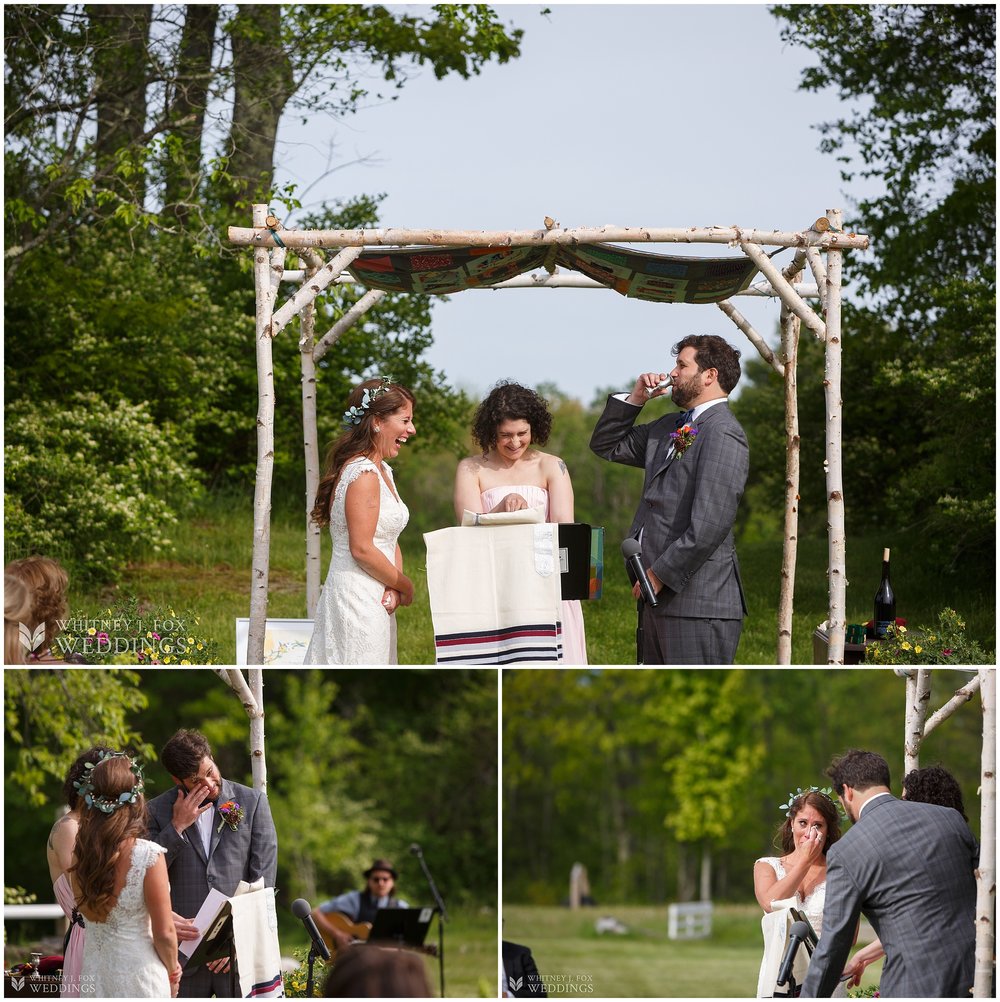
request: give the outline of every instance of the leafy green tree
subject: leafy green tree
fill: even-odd
[[[520,30],[505,31],[492,8],[484,5],[435,5],[428,12],[394,11],[380,5],[92,5],[77,7],[18,4],[5,7],[5,101],[8,238],[6,248],[8,277],[16,273],[25,255],[42,244],[71,243],[74,226],[97,219],[114,219],[131,229],[188,227],[208,247],[218,247],[218,208],[234,209],[255,200],[270,201],[274,190],[274,151],[278,128],[285,112],[342,116],[357,111],[373,98],[368,81],[380,78],[395,91],[403,87],[413,67],[428,64],[439,78],[454,73],[469,78],[494,58],[503,63],[519,55]],[[214,125],[220,105],[231,114],[220,137]]]
[[[964,556],[988,577],[995,566],[995,76],[995,7],[988,5],[775,5],[783,40],[812,49],[820,61],[803,72],[802,88],[814,91],[834,86],[848,109],[844,117],[821,125],[823,149],[839,156],[845,182],[876,181],[875,194],[860,199],[844,220],[847,227],[872,234],[871,254],[846,256],[845,271],[860,297],[844,306],[844,443],[848,517],[856,527],[897,526],[922,529],[945,566]],[[780,384],[749,365],[752,381],[735,408],[745,418],[755,455],[767,454],[769,464],[754,462],[747,496],[757,512],[778,502],[778,441],[774,431],[781,428]],[[817,471],[818,399],[809,395],[803,407],[803,511],[816,508],[810,470]],[[800,389],[818,371],[819,357],[806,336],[802,337]],[[975,447],[955,447],[957,435]]]
[[[280,707],[268,713],[266,742],[269,777],[268,795],[281,847],[279,883],[290,898],[302,896],[312,901],[330,896],[330,890],[355,879],[376,853],[381,824],[371,786],[365,799],[357,799],[350,793],[361,765],[361,744],[352,736],[350,723],[334,711],[339,687],[322,670],[283,673]],[[303,735],[308,733],[308,754],[303,754]]]
[[[876,180],[876,194],[859,200],[851,222],[872,236],[872,257],[847,255],[847,271],[862,278],[862,291],[876,294],[882,312],[901,323],[934,309],[931,291],[956,277],[977,280],[995,268],[996,93],[996,8],[992,5],[873,4],[815,5],[774,5],[771,10],[781,23],[782,40],[811,49],[821,60],[803,72],[801,88],[814,91],[834,87],[848,112],[843,118],[821,124],[822,150],[837,154],[845,182]]]
[[[130,723],[131,714],[147,705],[147,697],[139,690],[139,674],[125,669],[110,668],[94,671],[55,669],[11,669],[4,672],[5,744],[7,748],[6,780],[27,794],[29,803],[36,806],[44,805],[50,798],[45,786],[55,781],[61,786],[69,767],[80,753],[95,744],[104,743],[116,748],[132,747],[145,758],[155,754]]]

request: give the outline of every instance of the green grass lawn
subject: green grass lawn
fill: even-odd
[[[223,664],[235,662],[235,618],[249,616],[252,516],[249,502],[215,498],[204,503],[199,513],[182,521],[173,535],[177,552],[168,560],[152,554],[129,567],[120,588],[147,602],[187,610],[200,617],[200,630],[220,643]],[[950,574],[927,555],[919,536],[893,538],[893,581],[897,596],[897,613],[913,625],[934,623],[941,607],[951,605],[966,619],[969,634],[989,649],[995,649],[995,582],[965,564],[962,574]],[[781,543],[778,539],[738,546],[749,609],[736,661],[740,664],[774,664]],[[605,569],[604,595],[600,601],[584,603],[589,659],[592,664],[635,664],[635,604],[628,591],[622,563],[611,554]],[[305,616],[304,517],[277,508],[272,517],[269,618],[300,618]],[[827,540],[801,539],[799,547],[793,638],[793,664],[813,664],[813,631],[826,617]],[[419,533],[408,531],[402,541],[406,569],[416,583],[415,603],[397,614],[399,659],[402,664],[433,664],[433,633],[426,587],[424,543]],[[848,622],[868,620],[881,569],[881,551],[886,540],[881,537],[848,537]],[[96,615],[111,602],[113,590],[71,593],[71,616]],[[322,563],[324,579],[329,559],[329,537],[324,533]]]
[[[542,978],[565,987],[557,993],[565,996],[634,997],[754,997],[763,948],[759,908],[748,905],[716,905],[711,938],[673,942],[667,935],[667,907],[610,906],[572,911],[566,908],[504,905],[504,938],[530,947]],[[594,928],[598,916],[612,915],[627,927],[627,934],[598,934]],[[868,967],[863,985],[877,984],[882,962]]]

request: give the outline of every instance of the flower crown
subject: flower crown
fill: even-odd
[[[380,386],[364,389],[360,405],[350,407],[344,412],[343,423],[346,428],[359,425],[364,417],[365,413],[373,402],[382,394],[389,390],[392,382],[392,376],[382,376]]]
[[[779,810],[783,810],[788,818],[793,817],[793,804],[801,797],[809,793],[816,792],[828,798],[837,809],[841,822],[846,823],[848,819],[843,807],[835,796],[832,787],[820,788],[816,786],[812,786],[804,790],[798,787],[794,792],[789,792],[787,802],[779,806]]]
[[[98,763],[86,762],[84,776],[73,784],[88,808],[96,809],[110,815],[125,804],[134,804],[145,788],[141,768],[137,761],[130,759],[124,752],[100,751]],[[138,780],[131,790],[121,793],[116,799],[94,795],[93,770],[97,764],[112,758],[124,758],[129,760],[131,770]]]

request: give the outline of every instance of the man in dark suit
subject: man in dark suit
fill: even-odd
[[[864,913],[881,941],[886,957],[879,985],[881,997],[969,997],[974,978],[976,884],[974,874],[978,855],[974,838],[959,812],[948,807],[895,799],[889,792],[889,767],[879,754],[851,749],[827,770],[843,806],[855,824],[827,853],[827,880],[822,932],[801,993],[802,997],[829,997],[838,984],[854,940],[860,914]]]
[[[646,469],[643,493],[628,535],[640,540],[643,563],[658,604],[655,608],[645,605],[642,612],[643,643],[642,660],[644,664],[733,664],[746,609],[732,529],[748,475],[749,451],[745,433],[728,407],[728,396],[740,378],[740,352],[716,335],[690,335],[671,349],[677,357],[670,390],[674,403],[685,410],[637,427],[635,423],[646,401],[669,391],[655,387],[666,378],[664,373],[647,372],[639,376],[630,394],[610,397],[591,437],[590,448],[603,459]],[[640,597],[637,583],[633,594]]]
[[[502,997],[547,997],[547,992],[529,948],[503,939],[502,944],[502,963],[504,982],[501,987]]]
[[[276,875],[277,839],[267,799],[260,791],[222,779],[206,738],[197,731],[179,730],[161,750],[161,761],[175,783],[175,788],[149,801],[149,838],[165,847],[173,911],[193,919],[212,887],[231,897],[241,880],[251,883],[263,876],[265,886],[274,887]],[[233,988],[228,958],[184,970],[179,991],[180,997],[233,997]]]

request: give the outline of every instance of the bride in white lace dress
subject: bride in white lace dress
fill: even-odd
[[[818,937],[822,935],[822,927],[826,888],[826,852],[841,836],[839,812],[831,796],[815,787],[789,799],[786,819],[776,836],[784,855],[778,857],[762,857],[754,863],[754,883],[757,900],[767,915],[792,906],[803,912]],[[757,997],[772,997],[784,942],[777,926],[764,918],[765,950],[759,976]],[[833,997],[847,997],[846,986],[842,982]]]
[[[311,517],[319,526],[330,526],[333,548],[328,574],[317,604],[313,632],[303,663],[334,665],[384,665],[397,663],[394,611],[413,600],[413,583],[404,573],[398,538],[408,521],[408,510],[396,490],[392,472],[387,463],[416,432],[413,423],[414,400],[409,391],[386,378],[366,380],[353,390],[344,417],[346,430],[331,446]]]
[[[88,770],[80,783],[81,817],[70,874],[74,895],[87,924],[80,980],[81,994],[107,998],[167,998],[177,994],[181,971],[178,960],[177,939],[171,912],[168,876],[162,847],[139,836],[146,834],[147,824],[141,771],[127,755],[112,752]]]

